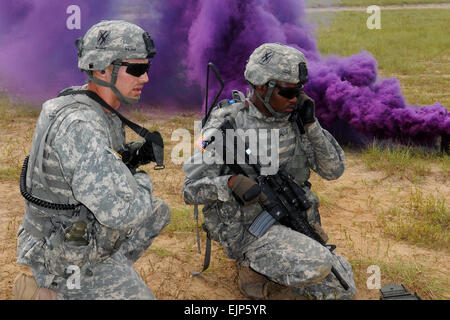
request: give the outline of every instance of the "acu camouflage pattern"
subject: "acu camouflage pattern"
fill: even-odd
[[[153,43],[150,39],[152,45],[150,48],[143,38],[145,31],[137,25],[121,20],[103,20],[90,28],[86,33],[84,37],[77,40],[76,44],[78,48],[78,67],[82,70],[103,70],[111,64],[114,60],[135,59],[144,59],[152,57],[156,52],[153,47]]]
[[[38,169],[30,163],[27,178],[27,185],[33,195],[47,201],[62,203],[81,203],[88,222],[87,234],[88,246],[75,246],[64,240],[64,233],[74,221],[81,219],[81,212],[51,210],[36,206],[26,201],[26,212],[18,233],[18,263],[30,267],[39,286],[57,290],[59,299],[154,299],[154,296],[131,266],[142,254],[170,220],[169,208],[165,202],[152,196],[153,188],[149,175],[142,171],[133,175],[113,151],[121,148],[125,141],[125,133],[123,125],[116,115],[107,113],[98,103],[83,95],[69,95],[47,101],[44,105],[36,126],[30,157],[37,152],[39,132],[45,130],[45,119],[52,118],[52,124],[46,137],[42,166],[44,179],[40,179]],[[65,269],[69,265],[78,265],[81,269],[81,289],[67,290]],[[40,232],[48,238],[43,239]]]
[[[351,299],[356,292],[351,265],[339,255],[334,255],[316,241],[277,223],[272,226],[263,237],[256,239],[246,230],[263,208],[258,204],[253,204],[243,207],[235,200],[227,184],[232,173],[225,165],[215,164],[199,164],[202,156],[201,152],[196,152],[182,167],[187,175],[183,187],[183,199],[188,204],[203,204],[204,221],[212,239],[224,246],[229,257],[237,260],[245,266],[249,266],[279,284],[292,287],[300,294],[310,298],[323,299]],[[345,163],[345,156],[342,149],[330,133],[322,129],[318,121],[306,128],[306,134],[301,135],[296,125],[288,121],[289,115],[283,118],[265,117],[247,98],[246,103],[240,102],[232,104],[225,108],[215,108],[202,131],[202,135],[212,128],[218,128],[225,119],[231,120],[238,129],[279,129],[279,164],[286,166],[286,170],[295,177],[299,185],[309,179],[311,169],[327,180],[337,179],[343,174]],[[321,222],[318,209],[319,199],[305,186],[306,197],[314,204],[307,212],[308,220],[312,224]],[[330,272],[332,264],[337,269],[351,287],[346,292],[335,277]],[[243,167],[249,176],[255,179],[255,173],[249,168]],[[208,146],[206,152],[213,152],[214,142]]]
[[[254,50],[254,52],[250,55],[244,74],[245,79],[254,85],[263,85],[272,80],[282,81],[295,84],[299,82],[299,63],[302,62],[306,63],[306,58],[300,51],[291,47],[277,43],[265,43]]]

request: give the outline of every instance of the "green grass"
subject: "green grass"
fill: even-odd
[[[19,118],[23,118],[36,117],[40,114],[41,108],[25,103],[26,102],[20,103],[14,103],[4,96],[0,94],[0,121],[4,121],[9,122],[17,120]]]
[[[389,210],[385,211],[378,216],[378,220],[383,228],[385,233],[393,237],[394,239],[434,249],[443,249],[448,251],[450,248],[450,212],[446,203],[446,199],[430,194],[424,194],[418,187],[410,192],[409,202],[405,204],[394,204]]]
[[[381,273],[381,286],[392,284],[402,284],[412,293],[416,292],[422,299],[449,299],[450,287],[449,277],[433,267],[427,267],[417,264],[407,257],[394,251],[388,241],[386,247],[381,244],[386,242],[379,238],[365,237],[357,240],[359,246],[345,228],[342,231],[351,250],[352,254],[348,256],[348,260],[352,266],[355,278],[355,282],[365,287],[369,275],[367,272],[368,267],[372,265],[379,266]],[[372,244],[378,240],[378,245],[372,246],[367,250],[359,248],[360,243],[366,241]]]
[[[417,293],[421,299],[448,299],[448,286],[448,282],[446,283],[441,278],[437,278],[433,276],[429,276],[430,270],[414,263],[409,262],[398,256],[381,258],[375,258],[367,256],[361,256],[354,258],[348,260],[353,268],[356,282],[365,283],[368,277],[367,268],[371,265],[375,265],[380,267],[381,275],[381,286],[394,283],[397,284],[403,284],[410,293]]]
[[[308,8],[319,7],[335,6],[339,7],[354,6],[365,6],[376,5],[380,6],[387,5],[393,5],[414,4],[418,4],[441,3],[449,3],[449,0],[356,0],[326,1],[326,2],[319,0],[309,0],[307,6]]]
[[[170,234],[177,233],[196,233],[196,222],[193,216],[193,206],[186,206],[181,208],[171,208],[171,220],[168,226],[164,230]],[[203,215],[199,207],[199,227],[201,232],[201,226],[203,218]]]
[[[422,299],[426,298],[431,299],[446,299],[446,293],[448,298],[448,280],[446,284],[442,278],[437,278],[433,276],[428,276],[429,270],[412,262],[406,261],[402,258],[398,258],[393,262],[380,262],[380,267],[385,277],[398,281],[402,284],[412,293],[417,293]]]
[[[441,155],[437,152],[431,152],[419,147],[394,144],[390,145],[383,145],[375,141],[360,153],[360,158],[370,170],[381,170],[388,176],[394,176],[411,180],[413,182],[420,182],[420,180],[431,173],[431,169],[430,164],[434,164],[442,170],[444,175],[449,175],[450,159],[448,155]]]
[[[448,91],[450,84],[450,38],[445,27],[450,25],[450,10],[427,9],[425,10],[387,10],[381,12],[381,29],[369,30],[366,25],[366,21],[369,15],[364,12],[310,13],[308,18],[317,22],[318,47],[323,56],[334,54],[342,56],[350,56],[365,50],[370,52],[378,62],[379,74],[385,78],[398,77],[406,103],[413,105],[427,105],[438,102],[450,109],[450,95]]]
[[[441,158],[438,162],[439,165],[441,170],[442,170],[444,176],[447,177],[450,175],[450,156],[445,154]]]
[[[169,250],[166,249],[153,246],[151,246],[148,250],[152,253],[153,253],[161,257],[174,256],[175,254]]]
[[[0,181],[19,181],[20,178],[21,168],[16,168],[11,167],[7,168],[1,168],[0,171]]]
[[[380,6],[387,5],[394,5],[415,4],[419,4],[442,3],[449,3],[449,1],[447,0],[341,0],[340,3],[335,5],[342,6],[365,6],[376,5]]]

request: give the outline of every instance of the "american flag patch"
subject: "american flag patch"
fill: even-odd
[[[205,139],[205,138],[202,134],[195,142],[194,144],[203,152],[207,151],[205,149],[208,143]]]

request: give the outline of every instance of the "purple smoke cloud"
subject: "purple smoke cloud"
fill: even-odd
[[[243,77],[246,61],[253,50],[264,42],[278,42],[287,44],[302,50],[309,59],[317,59],[319,55],[315,42],[311,36],[311,26],[305,24],[304,8],[302,1],[286,0],[282,4],[272,1],[236,1],[200,0],[201,5],[198,15],[193,22],[188,33],[189,48],[186,63],[188,67],[188,76],[203,84],[206,78],[205,67],[209,61],[213,61],[219,70],[226,85],[224,92],[229,95],[231,89],[240,89],[247,86]]]
[[[446,108],[438,103],[420,108],[406,104],[397,79],[377,80],[377,61],[368,53],[362,53],[346,58],[332,56],[325,59],[321,57],[312,34],[312,27],[305,22],[305,13],[302,1],[289,0],[281,3],[267,0],[257,0],[231,3],[218,0],[200,0],[201,8],[188,33],[189,49],[186,63],[189,77],[203,84],[206,76],[204,70],[208,61],[213,61],[219,69],[226,84],[224,92],[228,96],[231,89],[240,89],[246,86],[243,76],[246,61],[253,50],[263,42],[278,42],[293,46],[305,53],[309,63],[310,79],[304,90],[316,101],[317,116],[323,125],[342,140],[350,141],[357,144],[363,142],[364,137],[391,138],[406,142],[410,139],[417,142],[431,142],[438,136],[450,133],[450,116]]]
[[[42,0],[38,2],[29,0],[16,0],[0,3],[0,86],[10,94],[15,94],[36,102],[53,97],[64,87],[83,83],[86,77],[77,70],[77,59],[74,41],[85,33],[90,26],[102,19],[123,19],[137,23],[150,33],[155,42],[157,53],[154,59],[142,100],[150,104],[182,109],[195,107],[198,111],[202,108],[206,75],[206,66],[209,61],[214,62],[226,84],[222,97],[229,97],[231,89],[245,90],[247,86],[243,74],[246,62],[253,49],[265,42],[278,42],[294,46],[303,52],[308,59],[310,79],[304,90],[316,101],[317,116],[323,126],[329,130],[342,141],[359,141],[365,137],[392,138],[403,141],[430,142],[440,135],[450,135],[450,115],[446,108],[438,103],[423,107],[406,105],[398,81],[394,79],[377,79],[377,62],[367,51],[345,58],[334,56],[322,59],[313,36],[313,26],[306,23],[303,1],[295,0],[274,1],[264,0],[232,1],[214,0],[189,0],[143,1],[107,0],[99,2],[84,0]],[[81,8],[81,29],[70,30],[66,29],[67,7],[74,4]]]
[[[36,103],[55,96],[58,92],[66,87],[83,83],[86,77],[77,69],[77,57],[74,43],[75,39],[81,36],[87,31],[88,27],[102,19],[114,18],[112,14],[107,10],[108,5],[91,6],[93,1],[84,0],[80,1],[60,0],[56,1],[46,0],[35,1],[29,0],[21,0],[17,1],[0,1],[0,87],[6,90],[11,95],[16,95],[32,102]],[[69,30],[65,24],[70,15],[66,13],[67,8],[73,4],[79,5],[83,26],[81,30],[75,29]]]
[[[377,63],[370,53],[365,52],[346,58],[334,56],[310,64],[310,81],[304,89],[317,103],[317,117],[334,133],[338,136],[342,134],[338,130],[350,130],[340,125],[335,126],[343,121],[353,130],[370,138],[376,137],[381,139],[392,138],[401,142],[411,141],[423,144],[431,143],[435,137],[450,134],[450,115],[447,109],[439,103],[421,107],[408,105],[401,94],[401,90],[398,80],[394,79],[377,80]],[[357,138],[352,142],[358,142]]]

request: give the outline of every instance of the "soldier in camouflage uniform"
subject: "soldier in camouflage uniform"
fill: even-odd
[[[83,94],[65,94],[44,103],[37,124],[30,153],[26,178],[27,191],[34,197],[52,203],[72,205],[73,210],[58,210],[56,206],[47,208],[27,200],[25,215],[18,232],[18,263],[30,267],[38,288],[59,299],[156,299],[132,266],[171,219],[169,209],[164,201],[153,196],[153,186],[150,177],[143,171],[127,168],[118,153],[126,145],[124,125],[117,115],[104,108],[100,102],[106,103],[114,109],[118,109],[121,103],[134,103],[139,100],[142,88],[148,80],[149,59],[156,53],[150,35],[138,26],[124,21],[102,21],[91,27],[83,37],[77,40],[79,68],[87,73],[89,81],[85,86],[70,89],[85,89],[98,94],[99,101]],[[24,292],[23,288],[15,288],[15,292]]]
[[[203,155],[214,152],[214,142],[205,147],[204,153],[196,152],[183,166],[186,176],[183,188],[183,196],[186,204],[203,204],[205,226],[211,238],[224,246],[229,257],[238,261],[240,291],[247,297],[258,299],[279,297],[298,298],[327,299],[350,299],[356,294],[351,265],[341,256],[334,254],[314,240],[279,223],[274,223],[262,237],[256,238],[247,229],[263,209],[258,202],[243,200],[255,182],[256,174],[248,167],[242,166],[249,177],[234,175],[226,165],[202,161]],[[236,129],[279,129],[279,148],[275,151],[279,161],[300,185],[309,179],[311,169],[327,180],[338,179],[344,171],[345,156],[343,151],[331,134],[322,128],[315,116],[314,102],[301,89],[307,78],[306,59],[300,51],[288,46],[272,43],[260,45],[252,54],[246,66],[245,77],[254,89],[246,99],[241,92],[234,92],[234,100],[221,102],[213,110],[202,131],[202,136],[208,139],[208,131],[219,128],[225,120],[230,120]],[[318,198],[305,186],[307,197],[313,204],[307,212],[309,224],[321,226],[318,209]],[[300,132],[299,127],[289,119],[295,108],[300,108],[299,114],[304,126],[304,134]],[[350,286],[346,291],[330,271],[333,266]],[[263,142],[258,134],[258,145]]]

